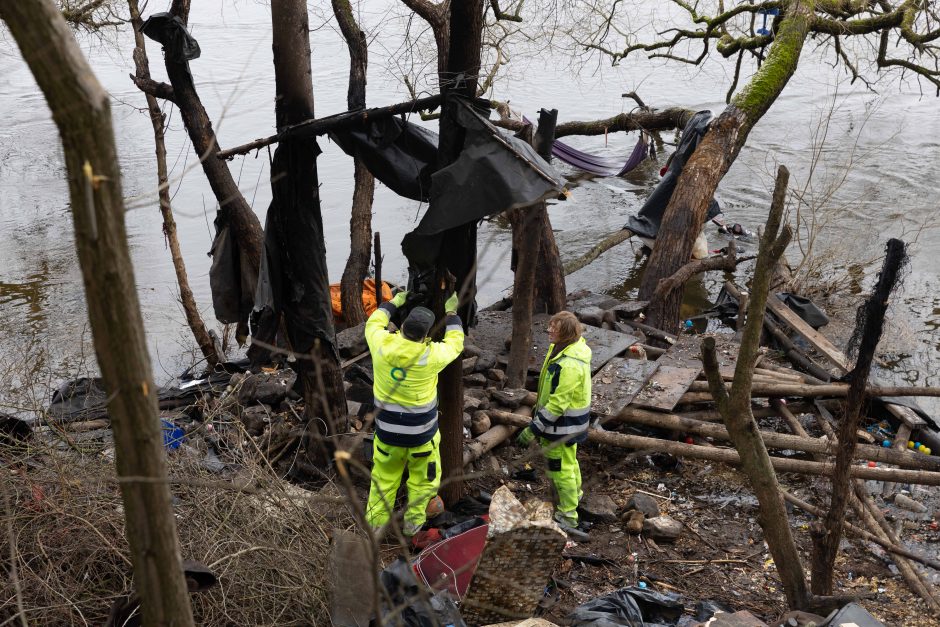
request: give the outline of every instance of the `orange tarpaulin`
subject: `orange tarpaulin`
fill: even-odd
[[[363,281],[362,301],[364,310],[367,316],[371,315],[377,307],[375,295],[375,282],[373,278],[368,278]],[[332,307],[334,318],[337,322],[343,322],[343,317],[341,299],[341,288],[339,283],[330,284]],[[391,290],[388,284],[384,282],[382,284],[382,291],[383,301],[391,300],[392,296]]]

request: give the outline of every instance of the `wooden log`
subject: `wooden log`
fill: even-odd
[[[843,398],[847,395],[849,386],[841,383],[832,383],[821,385],[797,384],[762,384],[758,383],[752,387],[751,396],[761,398],[778,397],[829,398]],[[922,396],[927,397],[940,397],[940,387],[914,386],[910,387],[892,386],[867,386],[864,393],[870,397]],[[706,402],[711,401],[711,395],[705,392],[707,385],[703,382],[694,382],[688,393],[684,395],[680,401],[685,403]]]
[[[463,465],[467,466],[511,437],[518,431],[518,426],[513,426],[500,424],[493,426],[483,434],[464,443]],[[531,408],[521,407],[519,412],[531,413]],[[514,414],[525,418],[524,413]]]
[[[650,411],[631,407],[627,407],[613,419],[618,422],[625,422],[669,430],[678,431],[729,441],[730,437],[725,426],[692,419],[677,415]],[[856,459],[897,464],[902,467],[929,470],[940,470],[940,458],[870,445],[859,445]],[[768,448],[795,450],[834,456],[836,443],[832,441],[812,438],[800,427],[802,435],[792,435],[766,431],[760,431],[760,435]]]
[[[648,336],[664,341],[670,345],[674,345],[677,340],[677,336],[674,335],[628,318],[625,318],[619,321],[633,328],[643,331]]]
[[[790,368],[778,365],[771,362],[765,358],[759,362],[761,368],[785,375],[793,375],[802,378],[804,383],[819,385],[826,383],[827,381],[822,380],[803,372],[799,372]]]
[[[792,341],[780,327],[773,320],[770,316],[765,313],[764,318],[764,328],[783,346],[785,355],[794,365],[807,371],[814,377],[822,381],[829,381],[831,377],[826,369],[815,362],[801,350],[794,345]],[[744,297],[735,284],[727,280],[724,285],[726,292],[740,302]]]
[[[791,329],[802,337],[814,347],[819,353],[823,355],[842,370],[849,369],[849,364],[845,355],[824,336],[815,330],[784,303],[775,297],[769,297],[767,304],[767,308]]]
[[[847,529],[853,533],[879,545],[889,552],[918,562],[940,571],[940,561],[935,560],[928,557],[919,555],[905,548],[850,523],[845,523]],[[824,511],[798,498],[785,490],[781,489],[780,491],[784,499],[801,509],[820,518],[826,516]]]
[[[696,445],[591,429],[586,438],[590,441],[626,449],[656,451],[696,459],[702,459],[736,465],[741,461],[736,450]],[[905,470],[854,466],[851,470],[852,476],[862,479],[887,480],[923,485],[940,485],[940,472],[917,470]],[[770,457],[775,471],[822,476],[830,476],[835,465],[828,463]],[[529,417],[498,410],[488,410],[487,412],[494,423],[520,427],[525,427],[531,422]]]

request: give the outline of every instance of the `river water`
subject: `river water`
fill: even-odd
[[[880,258],[884,240],[895,235],[914,241],[911,272],[892,316],[896,345],[882,348],[896,357],[896,377],[922,384],[938,383],[932,366],[940,343],[940,302],[935,291],[940,235],[935,228],[940,161],[938,101],[914,82],[891,77],[878,84],[878,94],[850,82],[819,53],[807,51],[797,75],[756,129],[718,192],[728,220],[755,230],[765,219],[776,163],[786,164],[794,175],[790,184],[819,209],[813,215],[820,235],[814,249],[838,262],[822,267],[820,281],[838,277],[854,261]],[[43,99],[8,33],[0,34],[0,352],[1,369],[25,368],[26,352],[44,348],[46,364],[65,371],[93,365],[80,272],[76,262],[64,168],[57,133]],[[188,359],[193,347],[177,298],[176,283],[157,208],[152,134],[143,98],[126,76],[132,71],[132,34],[124,29],[106,41],[79,37],[97,75],[112,95],[113,116],[128,205],[127,227],[156,379],[170,379]],[[733,65],[715,60],[700,68],[636,58],[614,68],[604,60],[573,68],[568,57],[558,52],[534,58],[518,55],[491,94],[534,118],[539,107],[558,108],[560,121],[602,119],[635,106],[620,94],[636,89],[650,106],[722,110]],[[191,64],[199,91],[225,148],[273,133],[274,114],[269,7],[256,1],[194,3],[190,29],[201,45],[202,57]],[[582,182],[567,201],[551,206],[550,214],[563,258],[575,257],[624,224],[657,181],[659,164],[649,163],[625,177]],[[168,158],[172,173],[173,206],[191,284],[206,318],[212,320],[208,273],[215,202],[186,138],[176,111],[169,109]],[[367,0],[359,18],[371,36],[368,105],[377,106],[409,99],[398,70],[410,63],[401,46],[402,10],[392,0]],[[349,250],[348,223],[352,184],[352,161],[324,138],[319,170],[330,276],[338,282]],[[311,38],[317,115],[345,111],[348,54],[338,32],[318,4],[312,7]],[[403,281],[407,272],[398,244],[426,209],[379,186],[375,197],[374,228],[382,233],[385,279]],[[632,245],[627,242],[567,279],[569,290],[584,287],[628,297],[636,287],[638,270]],[[480,303],[496,299],[512,281],[508,270],[509,232],[496,220],[480,227]],[[270,196],[267,150],[231,161],[234,176],[263,223]],[[614,133],[607,137],[570,138],[570,143],[603,155],[626,157],[637,137]],[[154,77],[164,77],[158,46],[148,43]],[[433,91],[433,78],[418,80],[419,90]],[[705,297],[715,281],[691,287]],[[796,245],[788,253],[794,265],[803,257]],[[804,207],[801,214],[804,235],[809,214]]]

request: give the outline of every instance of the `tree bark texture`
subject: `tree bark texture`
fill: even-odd
[[[428,23],[431,28],[435,41],[437,51],[438,69],[439,80],[442,91],[449,62],[450,44],[450,22],[452,18],[451,5],[451,0],[441,0],[435,5],[429,0],[401,0],[405,5],[412,10]]]
[[[166,55],[165,62],[168,77],[173,88],[174,100],[204,172],[219,205],[219,218],[222,224],[229,224],[238,244],[240,255],[243,299],[245,303],[245,323],[254,296],[261,256],[263,236],[260,222],[239,190],[226,162],[213,157],[220,149],[211,121],[199,97],[186,64],[174,62]],[[189,2],[174,2],[172,10],[186,22],[189,9]]]
[[[154,133],[158,180],[158,193],[160,210],[163,218],[163,232],[170,250],[180,292],[180,298],[187,321],[197,343],[209,366],[213,367],[221,361],[214,343],[199,312],[194,296],[189,284],[184,260],[180,248],[175,220],[172,210],[169,189],[164,130],[165,118],[156,97],[150,94],[145,94],[148,109]],[[135,38],[134,58],[136,75],[144,79],[150,79],[149,62],[146,51],[145,39],[139,28],[142,23],[137,0],[129,0],[128,2]]]
[[[298,376],[302,381],[308,430],[318,450],[311,452],[318,456],[325,453],[321,419],[326,422],[326,434],[337,434],[346,416],[346,405],[340,366],[336,348],[325,253],[316,161],[320,149],[314,141],[288,140],[280,143],[275,153],[271,173],[273,197],[269,213],[274,212],[269,221],[280,249],[280,283],[283,289],[281,305],[291,346],[297,357]],[[271,5],[276,94],[276,123],[279,128],[314,117],[307,6],[304,0],[273,0]],[[318,242],[313,251],[309,249],[310,242]]]
[[[108,395],[108,408],[112,421],[118,477],[143,477],[142,481],[120,483],[126,519],[126,534],[131,550],[136,588],[142,600],[143,623],[150,625],[194,625],[181,563],[181,556],[170,498],[156,397],[126,235],[120,170],[113,135],[108,93],[99,84],[57,8],[48,0],[1,0],[0,16],[7,24],[48,103],[61,137],[66,165],[78,256],[82,272],[89,317],[97,359]]]
[[[791,233],[789,226],[780,227],[789,174],[782,166],[778,169],[772,203],[757,257],[745,325],[730,393],[726,389],[719,371],[714,338],[708,337],[702,341],[702,360],[712,394],[721,413],[729,435],[740,456],[742,470],[747,476],[759,503],[758,519],[782,582],[790,608],[807,609],[810,600],[800,556],[792,535],[786,510],[772,462],[751,409],[751,390],[766,304],[770,277],[774,265],[790,241]]]
[[[448,80],[440,80],[445,103],[440,125],[439,156],[438,168],[446,167],[457,159],[463,147],[464,132],[454,119],[448,98],[451,93],[471,98],[475,96],[480,65],[483,22],[483,0],[466,0],[449,5],[449,29],[446,73]],[[439,399],[443,479],[440,495],[449,506],[461,498],[463,490],[463,393],[462,364],[456,359],[439,376]],[[476,223],[451,229],[444,233],[440,261],[442,276],[448,271],[456,278],[456,287],[461,295],[459,313],[465,325],[470,325],[475,297],[476,255]],[[464,82],[458,86],[454,81],[462,73]],[[434,312],[442,319],[443,313],[442,307]],[[436,286],[443,286],[447,281],[438,280]],[[440,294],[435,300],[444,304]]]
[[[375,183],[373,176],[359,160],[354,160],[354,188],[350,224],[350,252],[341,281],[341,300],[344,320],[347,326],[355,326],[365,321],[366,317],[362,302],[362,281],[367,274],[371,255],[371,241],[372,235],[371,222]],[[366,37],[356,22],[350,0],[332,0],[333,11],[348,47],[350,58],[350,67],[347,103],[349,110],[364,109],[366,105],[366,73],[368,61],[368,50]]]
[[[547,205],[544,203],[529,210],[535,214],[531,220],[534,228],[528,231],[531,237],[538,233],[541,241],[538,247],[538,258],[533,305],[533,313],[557,313],[565,308],[567,294],[565,273],[547,209]],[[547,110],[541,109],[535,140],[535,149],[549,164],[552,158],[551,149],[556,135],[557,109]]]
[[[532,236],[529,226],[533,222],[539,224],[538,209],[544,210],[544,203],[539,203],[538,206],[513,210],[514,216],[512,221],[513,235],[513,246],[517,254],[514,275],[512,319],[512,338],[506,372],[508,388],[523,388],[527,376],[532,344],[532,320],[538,257],[541,243],[540,238]]]
[[[532,318],[538,255],[542,239],[532,236],[532,226],[538,224],[538,216],[535,212],[540,209],[544,211],[544,202],[534,206],[515,209],[509,212],[512,234],[512,259],[511,268],[514,272],[511,343],[506,371],[508,388],[523,388],[528,371],[530,349],[532,341]],[[534,145],[535,141],[532,125],[528,125],[516,135]]]
[[[737,94],[711,127],[685,166],[665,212],[640,288],[640,300],[651,300],[647,312],[649,324],[670,332],[678,332],[682,290],[672,290],[654,297],[658,283],[673,274],[690,259],[694,242],[703,226],[707,209],[719,183],[734,161],[753,127],[775,101],[797,68],[802,48],[813,19],[814,0],[789,0],[783,10],[784,15],[763,64],[745,88]]]
[[[865,325],[855,333],[861,332],[861,343],[855,368],[849,373],[850,384],[843,416],[839,430],[835,473],[832,478],[830,507],[825,518],[823,530],[816,526],[813,533],[815,549],[812,570],[812,585],[814,594],[831,594],[834,578],[834,567],[843,530],[843,521],[850,495],[850,468],[853,463],[857,446],[856,434],[866,399],[866,389],[876,348],[881,336],[890,295],[896,285],[905,257],[905,244],[899,240],[891,238],[887,245],[887,250],[882,269],[872,294],[861,307],[856,323]]]

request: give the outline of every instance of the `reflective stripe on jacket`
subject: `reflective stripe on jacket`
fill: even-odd
[[[437,342],[417,342],[409,340],[399,333],[391,333],[386,329],[396,308],[391,302],[385,302],[370,316],[365,325],[365,335],[372,358],[374,383],[373,387],[374,403],[379,412],[376,417],[375,430],[383,442],[397,446],[418,446],[429,441],[437,430],[437,393],[438,373],[459,356],[463,349],[464,337],[462,322],[457,315],[447,316],[444,340]]]
[[[591,394],[591,362],[592,352],[583,337],[561,350],[557,355],[551,355],[555,345],[550,346],[540,374],[537,399],[531,428],[534,433],[549,440],[565,439],[569,443],[580,443],[586,439],[590,416]]]

